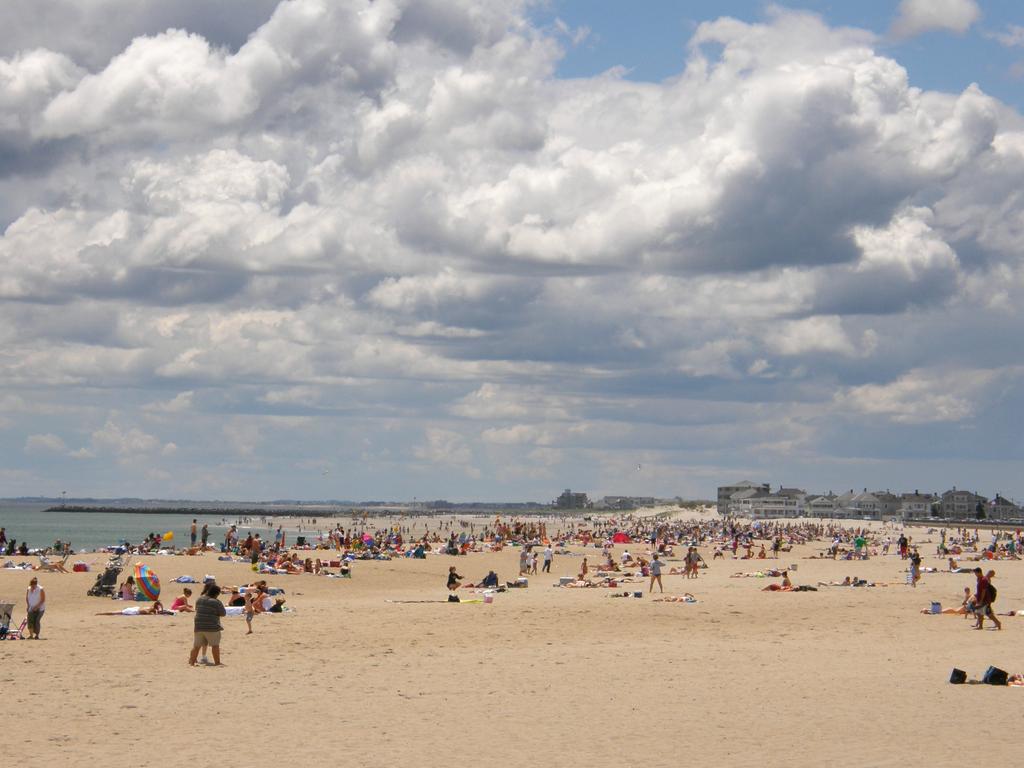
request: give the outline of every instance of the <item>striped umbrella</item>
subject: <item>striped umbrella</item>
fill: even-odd
[[[136,563],[134,567],[134,573],[136,586],[146,600],[156,601],[160,593],[160,584],[159,579],[149,566],[140,563]]]

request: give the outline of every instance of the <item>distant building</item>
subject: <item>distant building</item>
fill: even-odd
[[[904,519],[920,519],[927,518],[932,516],[932,505],[938,500],[930,494],[922,494],[916,490],[912,493],[904,493],[900,495],[900,505],[898,509],[898,515]]]
[[[606,496],[592,504],[594,509],[602,509],[624,511],[634,510],[643,507],[654,507],[657,503],[657,499],[653,497],[625,496]]]
[[[811,496],[805,500],[804,509],[805,514],[809,516],[820,517],[833,517],[836,509],[836,501],[838,497],[830,491],[827,495]]]
[[[1022,518],[1022,511],[1021,507],[997,493],[993,500],[990,503],[988,509],[988,517],[999,520],[1014,520]]]
[[[766,493],[770,492],[770,487],[768,483],[758,484],[748,481],[741,481],[732,485],[718,487],[717,504],[717,510],[720,515],[724,516],[730,514],[730,504],[734,494],[746,491],[762,492]]]
[[[802,499],[779,493],[774,493],[757,489],[747,488],[733,494],[729,503],[728,514],[744,518],[757,519],[785,517],[797,517],[802,514],[803,504]]]
[[[591,504],[586,493],[573,493],[571,489],[567,489],[554,501],[554,506],[559,509],[582,509],[589,508]]]
[[[979,509],[986,517],[988,513],[988,501],[986,497],[968,491],[958,490],[955,486],[950,490],[944,492],[941,497],[940,508],[940,516],[949,519],[974,519],[978,517]]]

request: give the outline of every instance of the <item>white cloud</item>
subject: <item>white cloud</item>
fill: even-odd
[[[580,43],[572,29],[534,29],[527,4],[457,0],[252,3],[218,23],[207,3],[37,0],[38,21],[0,6],[0,159],[0,412],[12,434],[45,434],[43,416],[61,413],[67,430],[94,437],[66,455],[86,459],[76,470],[167,490],[166,477],[145,474],[146,459],[208,493],[287,495],[288,468],[328,459],[335,466],[388,466],[396,492],[448,476],[404,468],[447,468],[466,492],[551,497],[552,472],[625,484],[621,452],[643,454],[667,492],[674,465],[719,467],[740,433],[777,458],[782,447],[807,456],[832,414],[876,413],[857,429],[922,422],[915,396],[954,426],[957,413],[982,418],[1017,400],[1015,390],[929,385],[946,359],[973,371],[1017,364],[1024,282],[1019,256],[1024,220],[1024,142],[1019,114],[973,85],[956,94],[921,89],[868,31],[830,27],[816,15],[772,8],[761,23],[722,18],[698,25],[677,75],[658,83],[628,81],[621,70],[563,81],[554,75],[562,47]],[[959,27],[946,4],[903,4],[906,25]],[[385,483],[386,478],[358,471],[355,488]],[[25,461],[20,437],[2,458]],[[760,456],[730,457],[739,467],[759,466]]]
[[[898,16],[893,25],[893,33],[900,37],[911,37],[926,31],[937,30],[947,30],[961,34],[967,31],[982,15],[976,0],[902,0],[899,7]]]
[[[66,451],[66,445],[63,439],[58,436],[51,433],[44,434],[35,434],[28,436],[24,449],[25,453],[31,454],[62,453]]]
[[[841,318],[833,316],[819,316],[793,321],[780,322],[765,332],[765,339],[770,348],[777,353],[789,356],[815,352],[837,353],[843,355],[855,355],[857,350],[842,326]]]
[[[107,453],[112,453],[119,457],[126,459],[131,459],[155,452],[160,446],[160,441],[154,436],[134,427],[126,428],[111,418],[99,429],[93,432],[91,436],[91,445],[94,453],[98,454]]]
[[[998,376],[996,371],[938,371],[912,370],[888,384],[868,384],[849,388],[836,396],[837,403],[862,414],[886,416],[896,423],[919,424],[942,422],[958,422],[970,418],[975,412],[977,395]]]
[[[193,391],[185,391],[179,393],[174,397],[167,401],[150,403],[144,406],[142,409],[153,413],[170,414],[182,413],[192,409],[194,393]]]
[[[414,447],[413,452],[416,458],[427,463],[458,468],[470,477],[480,477],[480,470],[473,465],[473,456],[471,448],[459,433],[446,429],[434,427],[428,427],[424,432],[424,442]]]
[[[1009,24],[1005,32],[992,34],[991,36],[1003,45],[1007,47],[1024,47],[1024,26],[1019,25]]]

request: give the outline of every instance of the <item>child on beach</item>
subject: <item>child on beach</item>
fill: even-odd
[[[183,594],[175,599],[171,606],[171,611],[186,612],[193,612],[193,608],[189,602],[192,592],[190,588],[187,587],[183,589]]]
[[[254,598],[256,594],[253,590],[247,590],[244,596],[244,614],[248,629],[246,634],[253,634],[252,623],[255,613]]]

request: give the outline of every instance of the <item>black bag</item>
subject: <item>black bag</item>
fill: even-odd
[[[983,683],[994,685],[1000,685],[1004,686],[1008,684],[1008,673],[1005,671],[991,665],[987,670],[982,680]]]
[[[952,684],[962,684],[966,682],[967,676],[965,671],[957,668],[954,668],[952,671],[949,682]]]
[[[461,601],[458,595],[453,594],[449,594],[448,598],[448,602],[453,602],[457,603]]]
[[[988,604],[992,605],[995,601],[997,596],[997,590],[994,584],[989,581],[988,588]]]

